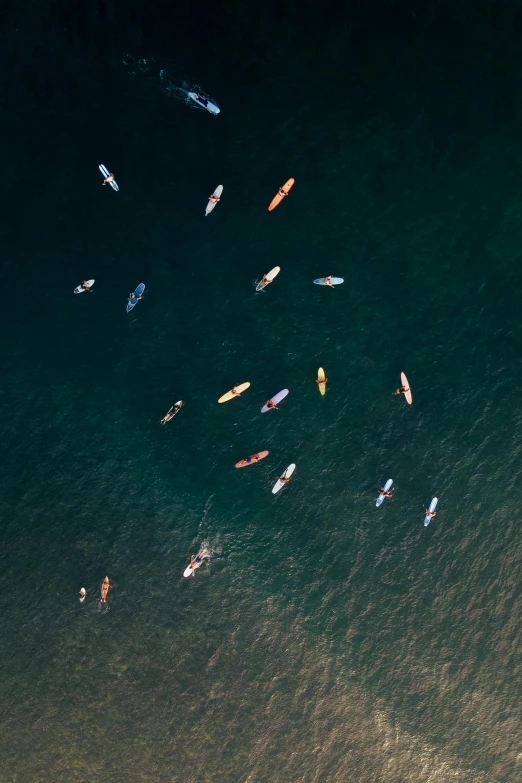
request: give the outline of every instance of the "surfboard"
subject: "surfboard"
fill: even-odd
[[[388,479],[385,484],[383,488],[385,491],[389,491],[393,484],[393,480],[389,479]],[[385,499],[386,498],[382,495],[380,493],[376,501],[376,506],[378,507],[382,504]]]
[[[266,458],[269,454],[269,451],[266,450],[252,455],[248,458],[239,461],[235,464],[235,468],[242,468],[254,464],[262,459]]]
[[[268,207],[268,211],[272,211],[283,199],[284,197],[278,192],[274,197],[270,203]],[[282,186],[281,190],[285,193],[288,194],[295,182],[295,178],[291,178]]]
[[[81,287],[83,286],[80,283],[74,290],[74,294],[79,294],[85,292],[86,289]],[[88,288],[90,289],[94,285],[95,281],[96,280],[93,279],[85,281]]]
[[[216,115],[220,113],[220,109],[213,103],[207,99],[207,106],[200,100],[196,97],[196,93],[192,92],[187,93],[193,101],[213,115]]]
[[[345,282],[343,278],[335,277],[331,277],[331,281],[332,285],[339,285]],[[313,280],[314,284],[326,286],[325,278],[320,278]]]
[[[434,497],[431,501],[430,505],[428,510],[431,512],[435,511],[437,507],[438,502],[438,498]],[[431,518],[427,515],[426,514],[424,521],[424,526],[428,526],[431,522]]]
[[[265,288],[268,284],[272,282],[279,273],[280,271],[280,267],[276,266],[267,273],[264,277],[266,278],[266,282],[263,282],[263,278],[258,282],[256,286],[256,291],[260,291]]]
[[[271,398],[270,399],[275,405],[285,398],[289,393],[289,389],[283,389]],[[264,413],[272,409],[266,404],[261,408],[261,412]]]
[[[318,386],[320,393],[323,397],[325,395],[326,387],[326,379],[325,375],[324,370],[321,366],[318,370],[318,377],[317,375]]]
[[[412,395],[408,380],[404,372],[401,372],[401,386],[407,388],[409,391],[403,393],[403,397],[404,396],[408,404],[412,405]]]
[[[212,212],[216,205],[216,203],[209,200],[205,210],[205,215],[207,216]],[[221,197],[223,190],[223,185],[218,185],[212,195],[217,198]]]
[[[202,547],[198,553],[198,557],[200,558],[200,562],[195,563],[194,570],[192,568],[190,564],[186,568],[183,573],[183,576],[186,577],[193,575],[195,570],[201,566],[204,560],[210,557],[210,553],[207,547]]]
[[[139,301],[137,297],[141,296],[145,289],[145,285],[141,282],[137,287],[134,292],[134,303],[130,297],[129,299],[126,308],[127,313],[131,311]]]
[[[296,465],[293,463],[286,468],[281,478],[289,479],[295,471]],[[272,489],[272,493],[274,494],[278,493],[281,489],[288,482],[284,482],[279,478]]]
[[[179,411],[183,405],[183,401],[179,400],[172,406],[160,422],[164,424],[171,420]]]
[[[103,174],[104,178],[108,177],[111,174],[104,164],[100,164],[99,167],[100,172]],[[108,183],[115,192],[119,191],[119,187],[116,181],[114,180]]]
[[[241,395],[241,393],[250,387],[250,382],[245,382],[234,387],[238,393],[234,394],[232,390],[229,391],[223,395],[218,399],[218,403],[223,403]]]

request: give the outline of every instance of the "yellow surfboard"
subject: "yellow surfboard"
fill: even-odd
[[[247,382],[234,387],[234,388],[223,395],[218,399],[218,403],[223,403],[241,395],[241,393],[250,387],[250,382]]]
[[[317,382],[320,393],[324,396],[326,389],[326,383],[327,379],[326,379],[324,371],[321,366],[318,370]]]

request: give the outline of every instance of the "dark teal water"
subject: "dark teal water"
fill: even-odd
[[[520,533],[522,341],[520,314],[522,217],[519,11],[514,4],[366,4],[339,12],[332,6],[231,3],[198,7],[106,2],[75,9],[59,2],[5,11],[2,147],[4,211],[0,234],[3,281],[2,458],[0,589],[2,682],[1,782],[304,781],[501,783],[521,780],[521,549]],[[175,87],[196,84],[219,103],[223,113],[215,118],[184,103]],[[214,548],[213,560],[191,580],[181,578],[189,557],[204,539]],[[270,215],[266,208],[277,188],[291,175],[297,180],[290,197]],[[253,281],[278,263],[282,272],[265,294],[254,295]],[[375,509],[376,486],[391,476],[397,488],[394,499]],[[275,498],[270,487],[290,461],[298,465],[292,482]],[[266,399],[285,386],[291,393],[278,412],[258,413]],[[265,447],[271,455],[257,466],[236,472],[235,461]],[[252,385],[242,398],[220,406],[216,398],[244,379]],[[415,395],[412,408],[393,395],[403,369]],[[127,318],[126,295],[143,280],[147,296]],[[116,172],[120,193],[101,188],[101,161]],[[223,200],[208,219],[203,216],[207,195],[222,182]],[[108,611],[99,611],[99,585],[106,573],[113,582]],[[423,508],[437,494],[440,512],[428,528],[423,528]],[[326,273],[346,278],[334,291],[311,284]],[[158,421],[179,397],[187,405],[165,428]],[[71,289],[90,276],[97,279],[93,295],[73,296]],[[314,380],[321,364],[330,381],[322,399]],[[82,584],[89,590],[85,605],[75,598]]]

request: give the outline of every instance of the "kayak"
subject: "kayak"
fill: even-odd
[[[330,283],[333,285],[339,285],[345,282],[343,278],[335,277],[331,277]],[[325,286],[329,284],[326,283],[326,278],[319,278],[314,280],[314,284],[321,285]]]
[[[277,266],[272,269],[264,276],[265,280],[264,282],[262,278],[257,284],[256,287],[256,291],[260,291],[264,289],[267,285],[273,281],[280,271],[280,267]]]
[[[193,567],[189,564],[183,573],[183,577],[188,577],[194,574],[195,570],[201,566],[204,560],[210,558],[210,550],[206,546],[201,548],[196,557]]]
[[[96,280],[93,279],[85,281],[86,283],[87,288],[83,288],[81,284],[77,286],[74,290],[74,294],[79,294],[85,292],[85,290],[90,289],[94,285],[95,281]]]
[[[209,200],[205,210],[205,214],[206,216],[210,214],[216,206],[216,202],[212,202]],[[217,198],[221,197],[223,190],[223,185],[218,185],[212,195]]]
[[[105,604],[107,596],[109,588],[111,587],[108,576],[106,576],[103,581],[101,587],[101,602]]]
[[[179,400],[172,406],[160,422],[164,424],[171,420],[179,411],[183,405],[183,401]]]
[[[100,172],[103,174],[104,178],[109,177],[111,174],[105,166],[104,164],[100,164],[99,167]],[[116,181],[114,180],[108,183],[115,192],[119,191],[119,187]]]
[[[286,469],[281,477],[277,481],[272,489],[272,493],[274,494],[278,493],[281,489],[288,482],[280,479],[289,479],[295,471],[296,465],[292,463]]]
[[[431,512],[435,511],[437,507],[438,502],[438,498],[434,497],[431,502],[428,510]],[[429,525],[431,521],[431,517],[427,516],[426,514],[424,521],[424,526],[428,526]]]
[[[321,395],[324,396],[326,391],[326,379],[324,371],[321,366],[318,370],[317,382],[319,390]]]
[[[402,371],[401,374],[401,386],[406,388],[409,390],[403,393],[406,400],[408,404],[412,405],[412,395],[408,380],[406,376]]]
[[[392,479],[388,479],[390,480],[387,480],[383,488],[386,492],[389,491],[392,486],[393,482]],[[386,498],[382,495],[380,493],[376,501],[376,506],[378,507],[382,504],[385,499]]]
[[[268,207],[268,211],[272,211],[285,197],[278,192],[274,197],[270,203]],[[282,186],[281,190],[287,195],[295,183],[295,178],[291,178]]]
[[[279,392],[270,399],[270,402],[274,403],[275,405],[285,398],[289,393],[289,389],[284,389]],[[261,409],[262,413],[268,412],[271,408],[266,403]]]
[[[238,462],[235,465],[236,468],[242,468],[254,464],[262,459],[266,458],[269,454],[269,451],[262,451]]]
[[[197,94],[193,92],[189,92],[188,94],[190,98],[200,106],[206,109],[210,114],[216,115],[220,113],[220,109],[214,104],[207,99],[207,104],[203,103],[197,96]]]
[[[250,382],[246,382],[238,385],[234,387],[236,394],[231,390],[223,395],[218,399],[218,403],[223,403],[241,395],[241,393],[250,387]]]
[[[145,289],[145,285],[142,283],[140,283],[135,290],[133,296],[129,297],[128,302],[126,308],[127,313],[131,311],[139,301],[138,297],[142,295]]]

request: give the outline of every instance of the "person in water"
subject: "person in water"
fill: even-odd
[[[431,519],[436,516],[437,512],[435,511],[430,511],[429,509],[425,509],[425,513],[428,518]]]
[[[388,498],[392,497],[392,494],[395,488],[393,488],[390,490],[386,491],[383,487],[379,487],[379,495],[384,496],[382,497]]]
[[[82,281],[81,286],[82,290],[90,292],[92,292],[91,288],[87,285],[87,281],[83,280],[85,281]]]
[[[266,402],[266,404],[267,408],[272,409],[277,409],[277,407],[275,403],[270,399]]]
[[[105,185],[105,184],[114,182],[115,178],[115,175],[111,173],[108,177],[105,178],[102,184]]]

